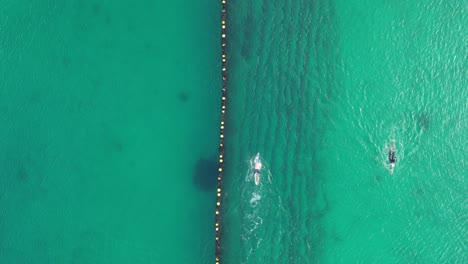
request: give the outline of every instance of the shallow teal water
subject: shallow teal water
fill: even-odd
[[[0,263],[209,263],[213,258],[215,185],[201,179],[202,175],[216,173],[211,162],[216,161],[220,75],[219,48],[219,4],[206,1],[197,3],[140,1],[136,4],[123,1],[8,1],[0,6],[0,206]]]
[[[231,43],[231,76],[229,144],[230,156],[225,178],[223,259],[228,263],[466,263],[467,214],[466,199],[468,174],[466,147],[468,96],[467,59],[468,35],[464,27],[468,21],[468,9],[464,1],[414,1],[410,3],[395,1],[258,1],[254,3],[230,3]],[[253,184],[250,161],[259,151],[266,165],[260,187]],[[397,164],[393,176],[387,169],[387,143],[395,138],[397,149]]]

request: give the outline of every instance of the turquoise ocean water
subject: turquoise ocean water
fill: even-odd
[[[463,1],[299,1],[279,0],[228,2],[229,83],[222,218],[222,263],[467,263],[468,213],[467,203],[468,61],[468,5]],[[0,263],[214,263],[214,207],[220,95],[220,2],[152,1],[43,1],[5,0],[0,7]],[[250,161],[260,151],[264,167],[260,186],[253,185]],[[396,142],[397,164],[393,176],[387,171],[387,143],[393,138]]]
[[[229,17],[231,42],[230,49],[230,129],[228,135],[229,162],[225,178],[223,258],[228,263],[468,263],[467,242],[468,235],[467,170],[468,51],[468,6],[465,1],[361,1],[262,1],[230,2]],[[259,151],[266,165],[261,186],[255,186],[252,181],[250,161]],[[387,169],[388,144],[393,138],[396,143],[397,164],[393,176]]]

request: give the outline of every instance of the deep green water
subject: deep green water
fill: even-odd
[[[465,1],[334,1],[229,1],[228,19],[229,59],[229,89],[222,219],[222,261],[228,263],[468,263],[467,151],[468,117],[468,6]],[[215,186],[220,94],[220,2],[143,1],[43,1],[5,0],[0,7],[0,263],[213,263]],[[261,186],[254,186],[249,162],[260,151],[264,165]],[[393,176],[386,169],[387,142],[396,139],[397,163]]]
[[[202,180],[198,171],[216,173],[216,166],[205,160],[216,161],[218,133],[220,84],[219,3],[210,1],[193,2],[179,1],[158,2],[154,1],[33,1],[8,0],[0,3],[0,263],[84,263],[212,263],[214,251],[214,212],[215,194],[214,185]]]

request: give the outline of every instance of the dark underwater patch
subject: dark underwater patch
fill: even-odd
[[[178,97],[179,101],[183,102],[187,102],[189,98],[189,96],[187,92],[180,92],[177,97]]]
[[[254,18],[252,12],[249,12],[247,16],[244,21],[244,30],[242,36],[241,55],[245,60],[249,59],[252,55],[253,51],[253,43],[252,43],[256,28],[254,27],[256,26]]]
[[[217,171],[218,165],[217,161],[204,159],[203,158],[198,160],[195,166],[193,176],[193,182],[197,189],[201,190],[206,192],[215,190],[217,185]]]
[[[101,123],[102,129],[102,139],[101,141],[104,147],[105,147],[104,150],[109,153],[120,153],[124,151],[125,151],[125,143],[119,136],[114,128],[112,128],[110,124],[103,122]]]
[[[375,174],[374,177],[374,181],[378,183],[380,183],[381,182],[383,178],[381,174]]]
[[[6,158],[6,159],[1,162],[0,173],[0,175],[6,179],[7,181],[11,181],[19,183],[23,183],[27,181],[29,177],[28,171],[26,166],[25,165],[23,159],[22,161],[20,157],[13,157],[13,156],[17,156],[13,154],[12,156]]]
[[[92,6],[92,11],[94,16],[99,16],[101,12],[101,7],[98,3],[94,3]]]
[[[430,120],[430,115],[426,113],[421,113],[417,115],[417,123],[420,129],[424,130],[428,130],[430,128],[431,118]]]
[[[28,173],[25,166],[21,163],[20,163],[17,169],[17,171],[16,176],[19,181],[23,182],[27,180],[28,178]]]
[[[64,56],[62,59],[62,64],[64,68],[69,68],[70,66],[71,60],[69,56]]]

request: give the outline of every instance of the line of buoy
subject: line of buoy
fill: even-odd
[[[215,255],[215,263],[218,264],[220,263],[220,255],[221,251],[220,242],[220,233],[221,228],[220,224],[221,200],[222,178],[224,163],[224,133],[225,123],[226,101],[227,75],[227,69],[226,64],[227,60],[226,51],[226,29],[227,25],[226,20],[226,0],[221,0],[222,5],[221,14],[221,45],[222,53],[221,55],[222,69],[221,73],[222,77],[222,86],[221,109],[220,136],[219,153],[219,164],[217,182],[217,196],[215,216],[215,242],[216,246]]]

